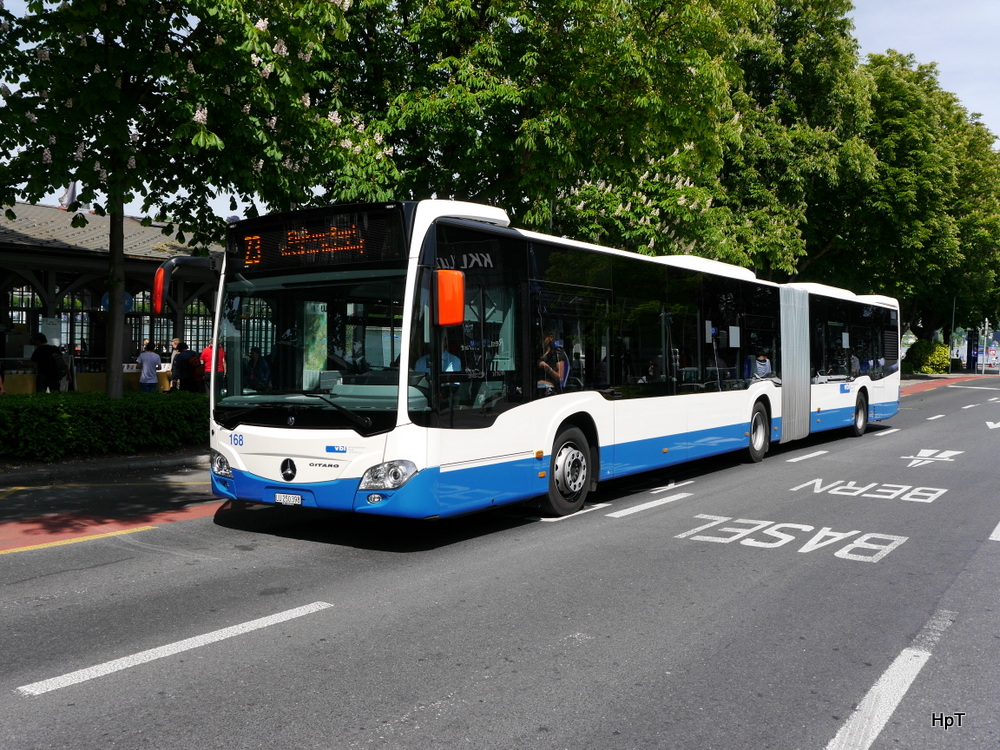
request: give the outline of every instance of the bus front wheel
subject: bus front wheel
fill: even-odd
[[[548,492],[543,501],[544,510],[556,516],[564,516],[578,511],[583,505],[589,488],[591,477],[590,449],[586,436],[577,427],[571,427],[562,431],[554,441],[550,464]]]
[[[766,407],[758,401],[754,406],[750,421],[749,444],[747,451],[747,456],[750,462],[757,463],[762,461],[769,447],[770,437],[770,422]]]
[[[851,428],[851,434],[856,437],[862,436],[866,431],[868,424],[868,402],[864,392],[858,395],[854,413],[854,417]]]

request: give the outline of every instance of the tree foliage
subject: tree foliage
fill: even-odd
[[[816,210],[835,209],[829,239],[813,248],[799,266],[800,275],[862,291],[879,291],[901,299],[904,324],[916,328],[924,336],[950,322],[951,309],[958,306],[960,291],[964,289],[959,321],[995,308],[996,298],[990,291],[1000,238],[996,231],[1000,210],[997,192],[998,157],[993,148],[993,136],[960,105],[954,95],[939,88],[935,65],[918,64],[913,57],[890,51],[883,55],[872,55],[865,68],[872,81],[872,119],[863,136],[876,155],[874,180],[848,186],[838,201],[817,205]]]
[[[347,15],[352,31],[348,44],[330,55],[330,77],[337,82],[340,107],[380,134],[391,148],[400,176],[398,186],[400,197],[458,197],[499,204],[511,211],[522,225],[585,231],[589,236],[634,247],[654,239],[652,230],[633,237],[638,222],[616,221],[604,208],[608,201],[653,213],[646,187],[666,191],[668,176],[675,196],[692,187],[693,175],[712,175],[720,163],[725,138],[735,130],[728,89],[735,72],[732,23],[760,4],[754,0],[395,0],[360,0]],[[352,198],[360,188],[334,173],[326,183],[330,196]],[[649,180],[659,172],[662,184]],[[670,247],[658,231],[662,248]]]

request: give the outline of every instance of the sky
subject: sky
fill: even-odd
[[[981,114],[981,120],[992,133],[1000,135],[1000,0],[854,0],[855,10],[851,15],[855,25],[854,37],[859,41],[862,60],[868,54],[894,49],[905,54],[912,54],[918,63],[937,63],[939,87],[956,95],[968,112]]]

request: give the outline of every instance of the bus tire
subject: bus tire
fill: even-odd
[[[859,393],[857,399],[855,408],[853,421],[850,430],[851,436],[860,437],[865,433],[868,425],[868,401],[865,393]]]
[[[759,400],[754,406],[751,416],[749,434],[749,445],[747,449],[748,460],[753,463],[758,463],[762,461],[769,448],[770,438],[770,422],[767,410]]]
[[[543,501],[543,510],[554,516],[564,516],[576,512],[583,506],[591,481],[591,459],[590,448],[586,437],[582,431],[574,426],[561,431],[554,441],[550,464],[548,492]]]

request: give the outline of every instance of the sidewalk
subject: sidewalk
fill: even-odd
[[[962,382],[997,377],[996,373],[978,374],[963,373],[939,374],[915,374],[902,376],[901,393],[903,397],[946,385],[951,385]]]
[[[149,471],[191,468],[208,471],[209,465],[208,447],[199,447],[159,453],[107,456],[88,458],[69,458],[51,462],[42,462],[0,458],[0,489],[15,486],[70,483],[96,477],[114,478],[140,475]]]

